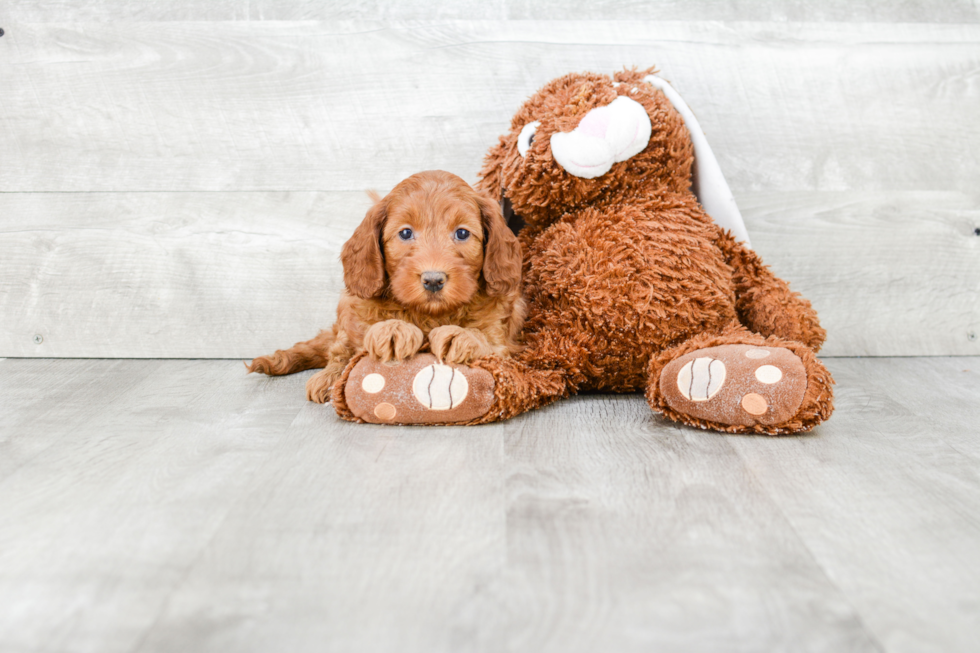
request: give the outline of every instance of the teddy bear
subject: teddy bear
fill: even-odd
[[[343,419],[375,423],[420,424],[477,424],[507,419],[579,392],[643,392],[652,410],[670,421],[728,433],[790,434],[807,431],[828,418],[833,411],[833,379],[816,355],[826,336],[810,303],[774,274],[751,249],[730,193],[707,200],[695,193],[720,173],[714,160],[695,146],[704,136],[683,100],[652,70],[627,69],[612,75],[579,72],[554,79],[529,98],[514,115],[508,132],[487,152],[477,188],[500,200],[505,217],[522,225],[518,234],[523,250],[523,281],[528,310],[521,351],[510,358],[486,357],[465,365],[445,365],[428,352],[394,365],[362,356],[353,359],[332,391],[333,407]]]

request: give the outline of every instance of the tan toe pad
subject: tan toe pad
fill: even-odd
[[[751,426],[755,425],[776,426],[794,416],[802,403],[807,384],[806,370],[801,360],[789,350],[781,347],[773,347],[732,344],[696,350],[674,360],[663,369],[659,380],[660,389],[668,405],[675,411],[700,419],[732,426]]]
[[[494,379],[487,370],[465,366],[440,364],[433,354],[423,353],[401,362],[384,363],[365,356],[349,374],[344,390],[346,402],[355,416],[369,423],[386,424],[448,424],[470,421],[487,413],[493,401]]]

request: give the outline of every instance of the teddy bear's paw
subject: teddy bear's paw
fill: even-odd
[[[660,376],[659,388],[668,406],[677,412],[701,420],[729,426],[754,426],[777,427],[794,417],[801,406],[807,386],[807,376],[804,363],[787,348],[731,344],[696,350],[679,357],[665,366]]]
[[[404,361],[382,362],[368,356],[360,360],[350,372],[344,387],[344,395],[350,411],[357,417],[369,423],[388,424],[447,424],[467,422],[487,414],[494,398],[494,380],[489,371],[465,366],[440,364],[433,354],[423,353]]]

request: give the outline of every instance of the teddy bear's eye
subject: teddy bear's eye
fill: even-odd
[[[517,144],[519,153],[522,157],[526,157],[528,150],[533,142],[536,129],[540,125],[540,121],[534,121],[524,126],[519,135]]]

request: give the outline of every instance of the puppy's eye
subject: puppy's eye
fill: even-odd
[[[414,234],[412,230],[408,228],[404,228],[398,232],[398,235],[401,240],[406,241],[413,239]]]
[[[470,236],[470,232],[466,229],[462,228],[458,228],[455,232],[454,236],[457,241],[463,241],[467,240]]]
[[[517,144],[519,153],[522,157],[526,157],[528,151],[534,140],[535,131],[540,124],[540,121],[534,121],[524,126],[519,135]]]

